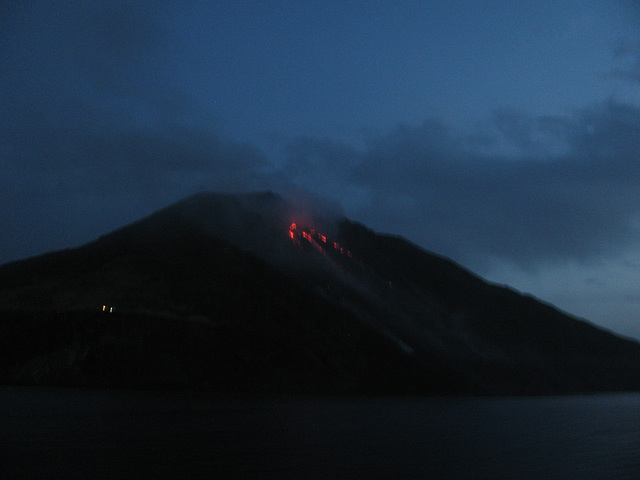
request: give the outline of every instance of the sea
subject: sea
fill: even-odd
[[[199,394],[67,389],[0,387],[0,478],[191,478],[340,479],[640,479],[640,394],[624,394],[545,397],[435,398],[409,397],[215,397]]]

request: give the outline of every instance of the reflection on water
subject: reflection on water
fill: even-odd
[[[640,395],[608,395],[573,397],[453,399],[396,398],[368,399],[297,398],[260,400],[208,399],[204,396],[49,389],[0,388],[1,419],[0,454],[3,460],[2,470],[11,476],[111,478],[124,476],[262,478],[614,478],[640,479]]]

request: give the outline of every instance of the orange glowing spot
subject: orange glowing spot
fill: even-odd
[[[347,257],[351,260],[356,261],[351,251],[347,250],[337,242],[335,242],[328,238],[324,235],[312,228],[306,227],[298,229],[297,224],[292,222],[289,229],[289,235],[295,246],[300,247],[302,246],[302,240],[306,241],[312,247],[329,259],[336,267],[342,269],[343,267],[331,259],[331,252],[326,248],[324,244],[328,245],[332,245],[337,254]]]
[[[103,313],[106,309],[106,305],[103,305],[102,308]]]

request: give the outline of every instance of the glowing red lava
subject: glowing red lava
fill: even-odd
[[[316,231],[315,229],[306,227],[299,230],[296,223],[291,223],[289,230],[289,236],[295,245],[301,245],[301,241],[304,241],[311,246],[322,253],[327,255],[330,249],[326,249],[323,245],[332,245],[335,252],[352,259],[353,257],[350,251],[345,249],[337,242],[331,241],[324,235]]]

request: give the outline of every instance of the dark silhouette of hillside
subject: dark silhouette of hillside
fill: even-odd
[[[21,384],[205,390],[222,393],[447,394],[530,394],[634,390],[640,389],[640,344],[614,336],[511,289],[491,285],[449,260],[427,252],[398,237],[377,234],[365,227],[308,205],[301,206],[271,192],[242,195],[197,194],[84,246],[0,266],[0,380],[6,384]],[[289,225],[296,220],[299,227],[291,234]]]

